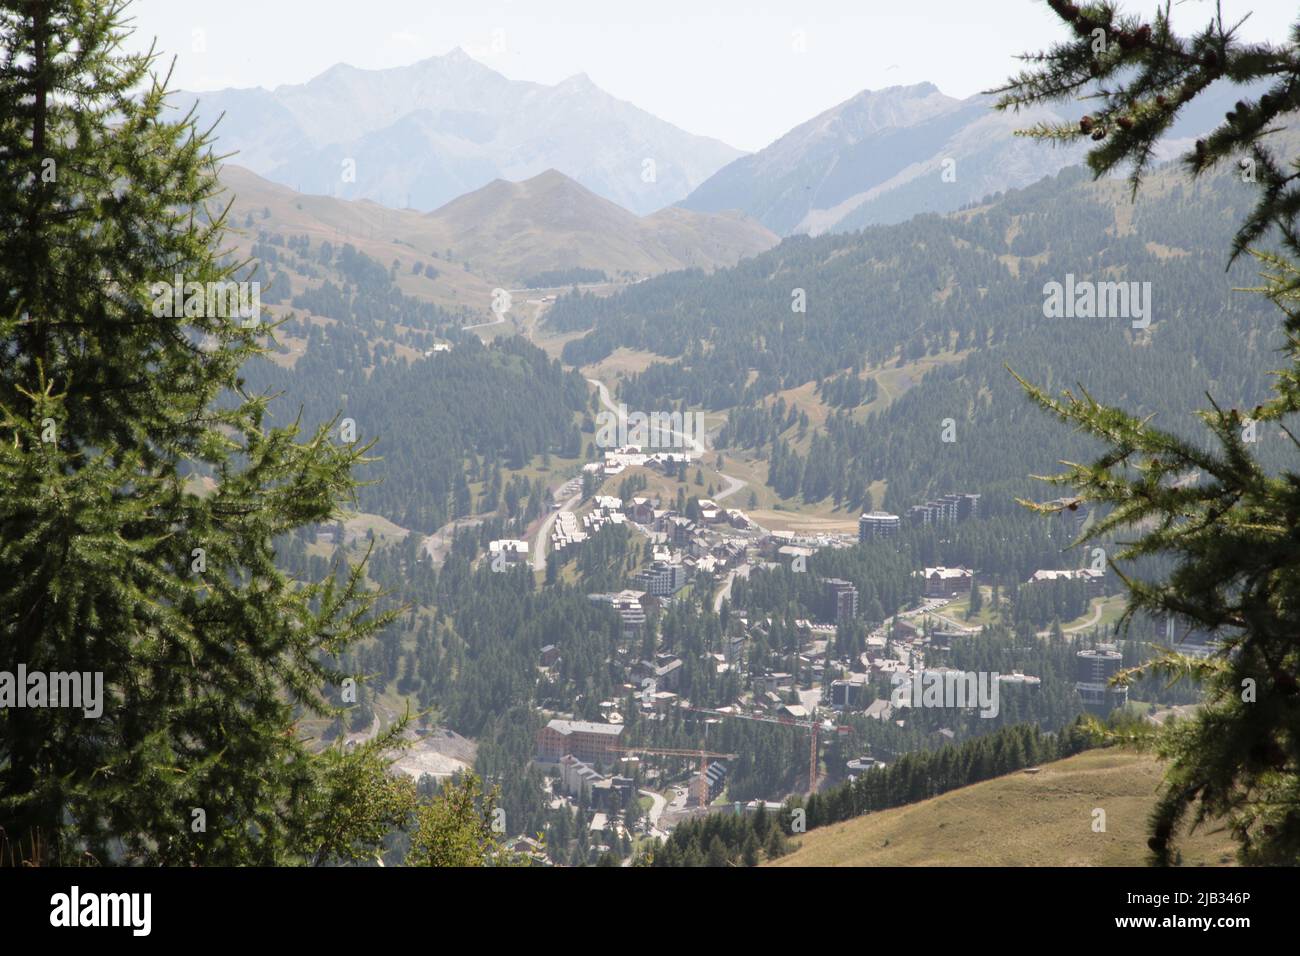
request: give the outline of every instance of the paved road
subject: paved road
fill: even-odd
[[[506,320],[506,313],[503,312],[494,320],[487,322],[461,327],[461,331],[473,330],[503,324]]]
[[[546,547],[549,542],[551,530],[560,512],[575,509],[582,499],[582,492],[580,489],[576,494],[561,504],[560,508],[548,513],[537,533],[532,550],[531,567],[536,571],[544,571],[546,566],[545,555]]]
[[[971,627],[963,624],[951,618],[941,614],[936,613],[932,613],[932,616],[941,622],[957,630],[958,632],[970,634],[976,634],[982,631],[982,626]]]
[[[589,383],[597,387],[602,403],[608,411],[616,415],[619,413],[619,407],[613,403],[608,387],[601,381],[594,379],[586,379]],[[707,450],[706,446],[691,435],[670,429],[670,434],[681,439],[690,449],[698,455],[703,455]]]
[[[495,517],[495,514],[469,516],[456,519],[439,528],[435,533],[424,538],[423,543],[423,548],[431,557],[435,565],[441,564],[450,549],[452,539],[456,531],[461,529],[475,526],[482,523],[489,518]]]
[[[1068,628],[1063,628],[1062,633],[1067,635],[1088,629],[1095,626],[1099,622],[1104,610],[1104,602],[1098,604],[1090,618],[1081,624]],[[1051,633],[1051,629],[1046,629],[1037,632],[1036,636],[1041,637],[1048,637]]]
[[[727,483],[727,488],[713,495],[714,502],[728,497],[748,484],[745,480],[720,472],[719,476]],[[609,390],[603,382],[595,379],[586,380],[598,389],[602,403],[608,411],[617,415],[620,409],[613,403]],[[707,447],[693,436],[673,430],[671,434],[683,440],[686,445],[695,453],[702,456],[708,451]]]
[[[1094,626],[1099,622],[1103,612],[1104,604],[1099,603],[1095,609],[1093,615],[1088,621],[1070,628],[1063,629],[1063,633],[1068,634],[1087,629]]]
[[[650,790],[644,789],[639,791],[640,794],[650,797],[652,801],[652,807],[646,812],[646,818],[652,827],[657,827],[659,819],[667,804],[666,800],[662,795]]]
[[[748,484],[747,481],[719,472],[719,476],[729,485],[726,489],[714,495],[712,499],[716,502],[728,497]]]

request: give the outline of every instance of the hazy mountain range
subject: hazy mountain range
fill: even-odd
[[[517,286],[538,273],[579,269],[598,270],[612,277],[641,277],[684,268],[714,269],[774,247],[779,238],[754,220],[737,213],[707,214],[671,206],[641,218],[553,169],[519,183],[496,180],[429,213],[384,207],[369,200],[354,201],[300,194],[235,165],[225,165],[220,176],[235,198],[231,221],[242,233],[245,247],[259,235],[306,236],[313,242],[349,243],[386,266],[397,261],[404,292],[443,305],[487,311],[494,286]]]
[[[304,192],[353,199],[368,198],[392,207],[431,210],[499,178],[519,182],[554,168],[595,193],[641,215],[675,203],[742,152],[719,141],[686,132],[602,91],[582,73],[553,86],[508,79],[457,49],[446,55],[391,69],[365,70],[339,64],[304,84],[174,95],[173,104],[184,109],[197,99],[200,120],[211,123],[225,114],[217,130],[220,152],[239,151],[231,160],[266,178]],[[350,176],[344,160],[353,160],[355,176]]]
[[[1087,109],[1083,101],[1058,112],[1041,107],[1009,114],[993,111],[994,97],[982,95],[959,99],[944,95],[931,83],[862,92],[802,124],[759,152],[736,159],[695,190],[682,205],[701,211],[740,209],[782,235],[848,230],[903,221],[919,213],[952,211],[1001,191],[1027,186],[1068,166],[1082,163],[1087,143],[1055,148],[1014,134],[1015,130],[1081,116]],[[1201,134],[1218,122],[1241,90],[1209,90],[1180,116],[1159,154],[1161,159],[1187,148],[1188,138]]]
[[[490,262],[502,276],[521,278],[541,272],[583,267],[643,275],[685,268],[713,269],[775,246],[779,238],[756,221],[733,212],[703,213],[670,206],[642,218],[595,194],[561,173],[552,169],[519,184],[497,180],[477,191],[452,201],[424,218],[444,231],[459,255],[473,262]]]
[[[928,83],[863,92],[799,125],[759,152],[746,155],[716,140],[690,134],[600,90],[583,73],[551,86],[508,79],[458,50],[407,66],[375,71],[338,64],[305,84],[176,95],[177,107],[196,100],[202,122],[218,120],[218,151],[237,151],[231,162],[304,193],[346,199],[371,199],[385,206],[430,211],[497,181],[522,182],[553,170],[589,191],[640,216],[676,205],[699,212],[741,211],[779,235],[840,231],[903,221],[919,213],[952,211],[1008,189],[1022,188],[1083,160],[1084,144],[1054,149],[1013,134],[1018,128],[1080,116],[1087,104],[1078,102],[1058,113],[1039,107],[1016,114],[996,113],[989,95],[955,99]],[[1163,158],[1187,147],[1189,138],[1210,129],[1241,91],[1211,89],[1185,112],[1164,142]]]

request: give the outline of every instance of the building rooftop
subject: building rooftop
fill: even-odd
[[[941,567],[927,567],[924,571],[925,577],[929,578],[937,576],[942,579],[967,577],[971,575],[971,571],[963,568],[950,568],[939,566]]]
[[[624,728],[622,725],[615,725],[591,722],[554,719],[549,722],[547,727],[565,735],[573,733],[590,733],[617,736],[621,734]]]
[[[1029,580],[1029,583],[1061,579],[1074,579],[1099,578],[1104,577],[1105,571],[1089,568],[1063,569],[1059,570],[1049,569],[1036,570]]]

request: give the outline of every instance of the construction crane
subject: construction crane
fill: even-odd
[[[818,761],[818,733],[819,723],[815,718],[807,721],[795,719],[742,714],[704,708],[684,707],[683,710],[724,718],[733,718],[781,725],[802,727],[808,731],[810,736],[809,779],[809,794],[817,793]]]
[[[699,791],[696,795],[700,806],[707,807],[709,802],[708,797],[707,764],[709,759],[717,760],[722,759],[729,760],[736,759],[736,754],[711,753],[701,749],[697,750],[664,748],[651,748],[639,747],[626,749],[626,753],[633,754],[645,754],[663,756],[693,757],[699,759]]]

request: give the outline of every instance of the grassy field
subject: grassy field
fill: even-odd
[[[651,365],[657,362],[675,365],[675,361],[645,350],[636,350],[626,347],[620,347],[599,362],[582,367],[580,370],[584,376],[604,381],[608,383],[629,375],[642,373]],[[574,337],[570,334],[564,337],[566,341]]]
[[[1127,595],[1113,595],[1093,602],[1094,610],[1099,601],[1102,606],[1102,614],[1095,627],[1102,628],[1116,623],[1122,615],[1127,605]]]
[[[1086,613],[1071,621],[1062,622],[1062,630],[1067,634],[1075,632],[1090,632],[1096,629],[1102,629],[1116,622],[1126,608],[1127,598],[1123,595],[1112,595],[1107,597],[1091,599]],[[967,594],[950,602],[942,611],[945,616],[966,627],[984,626],[998,621],[999,615],[992,606],[992,587],[980,586],[983,602],[980,613],[971,618],[967,617],[970,602]]]
[[[962,788],[932,799],[814,830],[797,840],[798,850],[768,865],[783,866],[1146,866],[1146,821],[1162,776],[1159,763],[1151,756],[1109,749],[1088,752],[1046,765],[1034,773],[1021,772]],[[1233,845],[1225,831],[1212,829],[1182,841],[1183,865],[1232,865]],[[1105,832],[1094,832],[1094,810],[1105,810]]]
[[[996,621],[999,615],[992,605],[992,587],[981,586],[977,584],[983,599],[983,604],[979,613],[972,617],[968,617],[970,599],[968,594],[950,602],[943,610],[946,616],[967,627],[975,627],[987,625]]]

